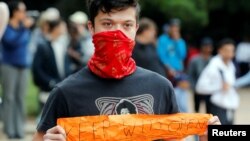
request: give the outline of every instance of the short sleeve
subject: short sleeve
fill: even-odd
[[[44,107],[43,108],[41,119],[37,127],[37,131],[44,132],[45,132],[49,129],[55,126],[56,126],[57,118],[63,117],[67,117],[68,110],[66,100],[62,92],[59,87],[55,87],[57,88],[54,88],[50,94],[50,95]]]

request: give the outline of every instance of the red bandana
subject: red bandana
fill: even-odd
[[[93,42],[95,47],[95,51],[94,54],[88,63],[88,66],[91,71],[97,75],[103,78],[109,78],[120,79],[131,74],[135,71],[136,67],[135,61],[131,58],[133,49],[136,42],[132,40],[127,37],[124,33],[119,30],[116,31],[110,31],[98,33],[93,36]]]

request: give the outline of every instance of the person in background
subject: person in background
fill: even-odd
[[[70,68],[72,71],[72,73],[74,73],[78,71],[84,66],[83,59],[83,44],[81,39],[83,30],[85,30],[84,27],[85,26],[84,23],[85,23],[87,19],[86,19],[85,15],[84,15],[77,17],[74,15],[75,16],[71,16],[68,25],[69,43],[67,52],[69,57],[71,61]],[[80,14],[79,12],[78,14]]]
[[[208,63],[212,56],[213,48],[213,41],[211,38],[207,37],[206,37],[202,39],[200,43],[200,54],[192,59],[191,60],[188,67],[188,73],[191,85],[192,90],[194,94],[194,108],[195,112],[199,112],[200,107],[200,103],[203,101],[205,101],[206,107],[206,112],[209,113],[210,113],[210,109],[209,111],[210,105],[210,95],[202,95],[198,94],[195,90],[196,84],[201,73]]]
[[[139,28],[137,32],[136,39],[136,43],[132,56],[135,61],[137,65],[141,67],[158,73],[165,77],[167,77],[166,76],[163,64],[160,61],[156,51],[156,44],[155,46],[156,40],[157,28],[155,23],[150,19],[146,18],[141,18],[139,22]]]
[[[190,85],[188,76],[186,74],[182,73],[178,73],[177,75],[176,73],[174,80],[175,78],[176,86],[174,89],[175,93],[178,106],[179,106],[180,112],[184,112],[185,113],[189,111],[188,108],[188,106],[189,94],[190,96],[189,91]]]
[[[28,62],[28,45],[30,37],[30,32],[29,28],[34,24],[32,19],[26,16],[26,7],[24,3],[20,1],[12,1],[8,3],[8,5],[10,14],[10,18],[9,23],[4,34],[3,35],[1,43],[2,43],[2,51],[3,57],[2,62],[1,73],[2,81],[3,99],[4,131],[9,139],[16,138],[23,138],[25,134],[24,133],[25,113],[25,109],[24,100],[26,92],[28,81],[28,69],[30,64]]]
[[[3,2],[0,2],[0,12],[2,16],[2,17],[0,21],[0,42],[2,37],[2,36],[5,31],[7,25],[9,20],[9,12],[7,4]],[[2,96],[0,93],[0,121],[2,118]],[[0,45],[0,66],[1,68],[2,57],[1,48],[2,50],[1,42]]]
[[[31,57],[32,62],[34,58],[34,55],[36,51],[38,44],[45,42],[46,42],[46,37],[48,33],[48,22],[53,21],[57,19],[60,19],[60,14],[59,10],[53,7],[49,7],[44,11],[42,11],[38,20],[37,25],[33,31],[32,32],[32,36],[29,45],[30,52],[32,56]]]
[[[238,44],[236,48],[236,52],[235,56],[236,62],[239,67],[239,69],[238,76],[236,77],[241,77],[249,72],[250,68],[250,37],[249,33],[247,34],[246,34],[243,41]]]
[[[234,57],[234,53],[235,45],[233,40],[229,39],[225,39],[221,40],[218,47],[218,55],[214,56],[209,63],[204,69],[201,74],[197,82],[196,88],[196,92],[203,95],[217,95],[221,94],[225,96],[231,96],[232,93],[235,92],[234,85],[236,77],[236,70],[234,64],[232,60]],[[210,113],[214,115],[218,115],[220,119],[222,124],[233,124],[234,118],[234,114],[235,110],[230,108],[223,105],[221,105],[225,102],[222,98],[218,103],[215,104],[212,100],[212,96],[211,98]],[[236,99],[232,98],[229,102],[228,100],[229,106],[236,102],[237,103]],[[222,97],[225,98],[227,97]]]
[[[84,12],[80,11],[76,11],[76,12],[71,15],[70,15],[69,19],[70,23],[75,25],[77,27],[77,31],[80,36],[79,38],[81,47],[81,50],[76,51],[79,53],[77,56],[81,55],[82,59],[81,59],[83,66],[86,66],[89,60],[92,56],[94,52],[94,46],[92,42],[92,38],[87,28],[87,25],[88,17]],[[72,49],[71,52],[73,52]],[[76,54],[74,53],[73,53],[71,54]],[[73,55],[71,56],[76,56],[74,55]]]
[[[48,26],[48,32],[46,36],[45,41],[38,44],[37,50],[35,54],[34,59],[32,66],[32,72],[35,85],[39,88],[40,92],[39,95],[40,109],[42,110],[43,107],[46,102],[50,92],[54,87],[55,85],[66,77],[71,73],[69,67],[69,60],[67,55],[66,54],[66,47],[65,49],[63,45],[62,47],[59,41],[58,43],[58,40],[63,33],[63,29],[62,28],[63,24],[62,20],[58,19],[55,19],[57,20],[47,22]]]
[[[187,43],[187,54],[185,60],[184,66],[187,70],[188,68],[188,67],[192,59],[198,55],[199,55],[200,51],[200,42],[197,46],[197,39],[193,39],[193,36],[189,34],[187,34],[185,38]],[[186,69],[185,71],[187,71]]]
[[[235,84],[235,88],[239,89],[240,88],[248,86],[250,86],[250,36],[248,32],[245,36],[244,40],[240,43],[238,45],[236,49],[236,57],[235,55],[236,62],[239,67],[239,72]]]
[[[1,15],[0,26],[0,41],[1,39],[3,34],[8,23],[9,17],[9,12],[7,4],[3,2],[0,2],[0,11]]]
[[[171,80],[173,80],[174,76],[176,73],[177,72],[183,72],[184,70],[184,61],[186,56],[187,50],[185,41],[181,38],[181,29],[180,24],[181,24],[179,19],[171,19],[164,33],[158,38],[157,51],[160,58],[160,59],[165,66],[167,70],[167,75],[170,80]],[[173,83],[174,85],[174,82],[172,81]]]

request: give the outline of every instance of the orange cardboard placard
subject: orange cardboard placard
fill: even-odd
[[[128,115],[113,115],[105,116],[107,115],[95,116],[88,116],[68,118],[61,118],[57,120],[57,124],[63,127],[65,130],[67,138],[67,141],[143,141],[150,141],[158,139],[180,139],[185,137],[189,135],[199,135],[203,134],[207,129],[207,125],[208,121],[212,116],[211,114],[187,113],[177,113],[179,114],[157,115],[134,115],[136,114]]]

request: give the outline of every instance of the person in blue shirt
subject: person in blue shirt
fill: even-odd
[[[19,139],[24,137],[24,132],[25,110],[24,99],[26,92],[28,73],[29,62],[27,56],[28,58],[28,51],[27,47],[29,42],[30,37],[30,33],[29,28],[33,25],[33,20],[26,17],[26,7],[24,3],[19,1],[11,1],[8,5],[10,13],[10,19],[5,32],[3,35],[1,42],[2,46],[2,54],[3,56],[1,70],[2,83],[3,101],[3,110],[4,132],[7,134],[8,138],[15,138]]]
[[[157,45],[157,52],[160,58],[160,59],[165,66],[167,70],[167,74],[169,78],[175,77],[174,76],[177,71],[178,72],[183,72],[184,68],[184,60],[186,57],[187,50],[185,41],[181,38],[180,29],[180,20],[178,19],[171,19],[168,25],[164,27],[164,33],[158,38]]]

